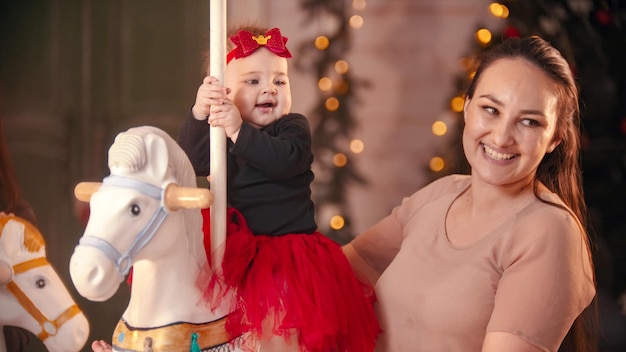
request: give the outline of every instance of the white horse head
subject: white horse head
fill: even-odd
[[[141,329],[161,327],[178,322],[201,324],[222,318],[229,312],[229,306],[213,311],[204,304],[199,304],[202,294],[195,281],[208,260],[203,244],[202,220],[200,209],[208,207],[212,199],[210,191],[196,188],[195,173],[185,153],[167,133],[154,127],[142,126],[120,133],[109,150],[109,163],[110,175],[100,184],[79,184],[74,191],[80,200],[89,200],[91,212],[85,231],[70,260],[70,272],[74,285],[82,296],[93,301],[104,301],[114,295],[132,265],[133,271],[130,302],[122,318],[125,324]]]
[[[24,219],[14,216],[0,215],[0,305],[2,309],[0,316],[0,336],[2,332],[1,327],[7,325],[21,327],[33,333],[43,342],[49,351],[80,351],[85,344],[89,334],[89,323],[70,295],[57,273],[46,259],[44,238],[36,227]],[[6,351],[3,335],[0,351]]]

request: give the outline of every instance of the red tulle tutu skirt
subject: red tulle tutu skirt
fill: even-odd
[[[278,236],[253,235],[241,213],[231,208],[228,211],[226,248],[221,271],[207,268],[199,280],[208,304],[216,306],[224,299],[231,297],[235,309],[227,319],[226,328],[234,337],[245,333],[254,340],[259,340],[269,327],[272,335],[288,337],[296,331],[301,350],[309,352],[365,352],[374,350],[376,339],[381,331],[373,308],[374,292],[371,286],[357,279],[350,265],[338,244],[320,233],[306,234],[290,234]],[[209,212],[207,208],[203,212],[204,221],[205,247],[210,254],[210,221]],[[236,294],[227,295],[228,290]]]

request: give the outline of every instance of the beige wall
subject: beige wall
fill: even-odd
[[[354,48],[349,57],[355,72],[373,82],[372,89],[363,92],[363,104],[356,108],[360,124],[359,135],[365,142],[366,148],[364,153],[358,156],[358,165],[370,182],[367,190],[360,187],[351,189],[351,204],[354,208],[356,233],[363,231],[388,213],[404,196],[408,196],[433,178],[426,172],[430,158],[446,149],[454,136],[436,137],[431,133],[431,124],[437,120],[442,120],[450,125],[451,131],[458,121],[449,110],[449,100],[455,92],[454,77],[463,71],[458,59],[470,50],[474,31],[480,23],[495,27],[500,23],[487,13],[488,0],[398,1],[370,0],[363,14],[366,26],[355,32]]]

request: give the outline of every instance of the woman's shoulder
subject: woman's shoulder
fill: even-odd
[[[447,175],[433,181],[403,199],[401,207],[414,210],[421,208],[425,205],[438,200],[444,197],[450,197],[450,202],[470,186],[470,177],[467,175],[461,175],[455,174],[453,175]]]
[[[551,193],[541,192],[539,198],[535,198],[531,204],[517,214],[516,219],[518,232],[523,233],[523,237],[533,241],[556,241],[561,243],[573,241],[577,242],[584,237],[585,230],[579,220],[574,214],[561,200],[557,195]]]
[[[463,191],[469,187],[471,181],[469,175],[453,174],[451,175],[447,175],[433,181],[424,187],[418,192],[422,192],[429,193],[435,195],[447,194],[454,193],[459,193]]]
[[[543,186],[540,186],[532,206],[533,212],[538,219],[542,219],[546,222],[556,225],[573,222],[577,225],[580,225],[579,221],[574,213],[563,201],[560,197]]]

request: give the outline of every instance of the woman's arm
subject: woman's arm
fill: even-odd
[[[398,252],[403,241],[402,230],[402,225],[393,213],[388,216],[357,237],[342,248],[355,271],[362,278],[366,278],[373,286],[380,276],[393,260]]]
[[[518,214],[515,228],[506,247],[502,249],[501,261],[503,272],[496,289],[495,304],[487,329],[484,351],[497,351],[497,348],[487,350],[494,344],[520,340],[539,347],[542,351],[557,351],[573,322],[590,303],[595,295],[595,288],[590,254],[585,242],[585,235],[578,223],[568,212],[553,206],[541,204],[527,209]]]
[[[373,287],[381,274],[368,265],[366,261],[358,254],[350,242],[342,247],[343,251],[351,265],[356,275],[359,279],[370,283]]]

